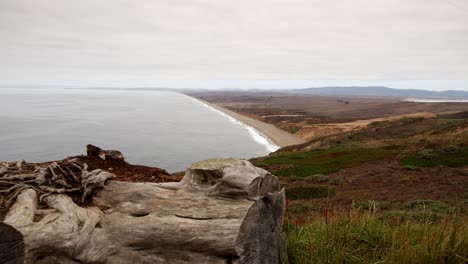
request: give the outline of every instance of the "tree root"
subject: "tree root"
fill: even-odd
[[[0,220],[3,219],[1,211],[7,211],[11,206],[21,192],[26,189],[32,189],[36,191],[41,201],[45,198],[53,194],[68,194],[73,197],[75,197],[79,204],[85,204],[96,190],[103,187],[107,180],[115,176],[110,173],[101,170],[87,171],[88,166],[84,163],[80,163],[75,159],[68,159],[58,162],[54,162],[47,164],[30,164],[23,161],[13,162],[0,162]]]

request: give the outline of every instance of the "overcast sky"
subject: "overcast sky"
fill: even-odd
[[[468,90],[468,0],[228,0],[25,0],[0,0],[0,85],[59,85],[82,86],[151,86],[228,88],[276,88],[336,85],[389,85],[397,88],[456,89]]]

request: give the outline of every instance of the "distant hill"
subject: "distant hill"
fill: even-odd
[[[431,91],[415,89],[397,89],[380,86],[369,86],[365,87],[354,86],[350,87],[325,87],[311,88],[288,90],[283,92],[294,93],[335,96],[358,96],[381,97],[413,98],[422,99],[451,99],[453,100],[468,99],[468,91],[449,90],[445,91]]]

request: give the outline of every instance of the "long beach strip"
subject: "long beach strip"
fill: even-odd
[[[304,140],[295,136],[272,125],[237,113],[228,109],[207,102],[199,99],[188,96],[188,97],[225,116],[231,119],[232,123],[238,123],[245,126],[255,141],[265,146],[269,152],[273,152],[282,147],[304,143]]]

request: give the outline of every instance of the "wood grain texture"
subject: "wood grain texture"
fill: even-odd
[[[4,221],[19,230],[24,236],[26,263],[249,263],[280,263],[285,257],[285,243],[282,228],[285,205],[284,191],[280,187],[277,178],[264,170],[253,166],[249,161],[235,159],[213,159],[193,164],[188,168],[182,181],[177,183],[137,183],[109,181],[93,199],[92,207],[81,207],[65,194],[54,194],[44,198],[49,209],[38,209],[36,191],[32,189],[22,191]]]

